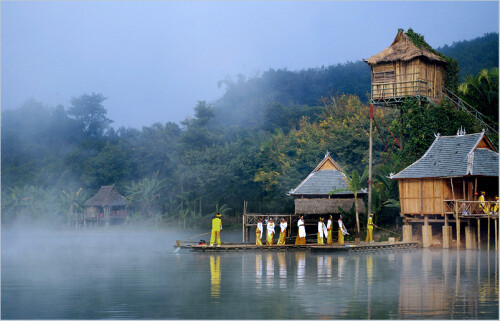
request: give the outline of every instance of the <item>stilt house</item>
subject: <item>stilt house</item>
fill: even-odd
[[[85,209],[85,220],[90,222],[95,221],[100,221],[106,224],[123,222],[127,216],[126,207],[127,203],[124,197],[118,193],[114,186],[102,186],[98,192],[91,198],[84,203]]]
[[[421,42],[418,47],[403,30],[399,30],[398,34],[391,45],[379,53],[365,60],[371,66],[371,100],[373,104],[397,104],[401,102],[405,99],[412,98],[419,100],[429,99],[438,102],[442,97],[442,87],[445,86],[446,70],[448,62],[423,41],[423,37],[419,35]],[[407,33],[415,34],[410,28]]]
[[[295,205],[295,214],[337,214],[339,207],[348,212],[354,203],[354,194],[349,191],[343,191],[332,195],[328,195],[331,191],[348,187],[344,172],[340,167],[327,152],[323,160],[317,166],[296,188],[291,190],[287,195],[293,196]],[[362,198],[362,196],[367,194],[366,188],[358,192],[358,206],[360,213],[365,213],[365,207]]]
[[[473,215],[485,215],[479,208],[477,197],[482,191],[486,191],[486,200],[493,203],[498,193],[498,187],[499,159],[498,154],[487,136],[483,132],[472,134],[459,133],[455,136],[441,136],[437,134],[433,143],[421,158],[400,172],[389,177],[398,181],[401,210],[401,214],[407,222],[421,222],[424,217],[432,218],[434,222],[442,221],[447,215],[465,217]]]

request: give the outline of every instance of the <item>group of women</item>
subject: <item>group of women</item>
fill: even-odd
[[[259,216],[256,231],[256,245],[262,246],[263,227],[266,223],[266,245],[273,245],[273,240],[275,232],[275,223],[272,217],[265,220],[265,223],[262,222],[262,217]],[[326,224],[325,225],[324,220],[321,216],[318,223],[317,242],[319,244],[324,244],[324,239],[326,236],[327,244],[333,244],[332,229],[333,227],[331,214]],[[300,215],[297,224],[298,228],[298,232],[295,245],[306,245],[306,235],[305,224],[303,215]],[[281,218],[279,239],[277,245],[285,245],[287,222],[285,218]],[[338,244],[344,244],[344,236],[349,234],[342,221],[342,216],[340,216],[338,222],[339,227],[338,232]]]
[[[273,240],[275,232],[275,223],[273,217],[265,220],[266,228],[266,245],[273,245]],[[277,245],[284,245],[285,243],[286,236],[287,222],[285,218],[281,218],[279,239],[278,240]],[[263,245],[262,241],[263,229],[262,217],[259,216],[256,231],[256,245]]]

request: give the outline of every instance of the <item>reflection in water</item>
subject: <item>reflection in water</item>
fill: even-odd
[[[255,255],[255,260],[256,274],[255,279],[257,287],[258,288],[260,288],[262,285],[262,255],[259,253]]]
[[[344,272],[345,260],[343,256],[338,256],[338,276],[339,282],[340,282],[343,276]]]
[[[498,253],[494,251],[439,249],[380,252],[321,253],[301,252],[274,252],[271,257],[264,252],[236,253],[205,253],[164,251],[164,232],[150,240],[141,233],[130,239],[107,233],[91,234],[87,233],[71,234],[63,243],[59,234],[45,241],[29,236],[19,247],[13,242],[5,242],[2,229],[1,300],[1,319],[29,319],[58,320],[89,319],[93,320],[120,319],[304,319],[379,319],[383,320],[446,319],[498,319],[499,271]],[[110,298],[101,304],[96,304],[96,297]],[[99,246],[88,246],[89,235]],[[263,278],[269,281],[274,280],[273,285],[267,285]],[[224,271],[225,283],[220,279]]]
[[[305,252],[296,252],[295,257],[296,257],[297,267],[297,286],[301,288],[304,284],[305,274],[306,254]]]
[[[286,258],[286,254],[283,252],[278,252],[279,275],[280,279],[280,288],[285,288],[287,283],[286,281],[287,277],[287,271]]]
[[[274,265],[273,254],[271,253],[267,253],[266,272],[266,282],[268,286],[272,286],[274,282]]]
[[[215,256],[210,256],[210,260],[211,280],[211,296],[214,297],[219,297],[220,295],[220,287],[221,287],[220,283],[221,279],[220,274],[220,256],[214,257]]]
[[[370,255],[368,255],[366,259],[367,275],[367,283],[368,285],[372,285],[373,279],[373,257],[370,253]]]

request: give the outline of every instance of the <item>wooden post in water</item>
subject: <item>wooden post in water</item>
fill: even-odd
[[[495,224],[494,222],[495,228],[495,251],[498,251],[498,225],[497,227],[498,223],[498,221],[499,220],[495,219]]]
[[[490,248],[490,217],[489,215],[487,221],[488,219],[487,235],[487,249],[489,252]]]
[[[480,220],[478,217],[477,222],[477,249],[479,250],[481,249],[480,232]]]

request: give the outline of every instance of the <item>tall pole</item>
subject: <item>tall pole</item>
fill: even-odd
[[[373,104],[370,104],[370,120],[369,141],[369,166],[368,187],[368,216],[371,212],[372,198],[372,159],[373,139],[372,135],[373,129],[373,108],[374,108]]]

